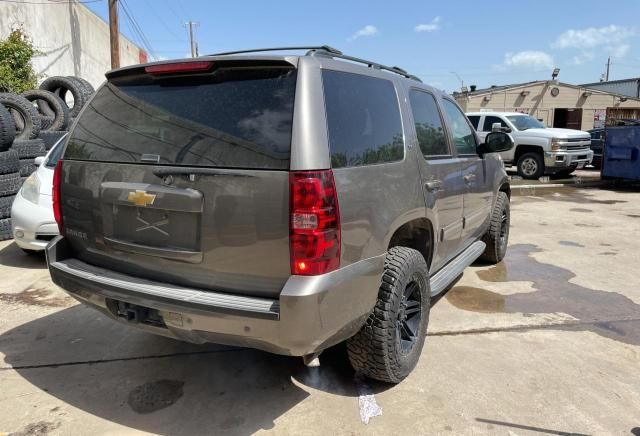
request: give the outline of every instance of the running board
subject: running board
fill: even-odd
[[[457,277],[483,253],[486,247],[485,243],[481,241],[476,241],[434,275],[430,279],[431,296],[435,296],[445,290],[449,284],[453,282]]]

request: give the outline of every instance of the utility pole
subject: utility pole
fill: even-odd
[[[610,62],[610,57],[608,57],[608,60],[606,66],[605,82],[608,82],[609,80]]]
[[[110,40],[111,68],[115,69],[120,67],[119,42],[118,12],[118,0],[109,0],[109,18]]]
[[[190,43],[191,55],[192,57],[196,57],[198,56],[197,49],[197,44],[194,38],[194,30],[192,30],[200,24],[189,19],[189,21],[185,23],[184,22],[185,28],[188,24],[189,30]]]

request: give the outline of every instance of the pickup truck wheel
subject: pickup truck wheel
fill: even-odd
[[[517,165],[517,171],[519,176],[525,179],[537,179],[543,175],[544,171],[544,162],[542,156],[538,153],[531,152],[523,154],[518,160]]]
[[[399,383],[414,369],[421,353],[426,336],[430,307],[430,292],[428,268],[423,257],[418,251],[404,247],[394,247],[387,253],[382,280],[376,304],[366,323],[357,334],[346,341],[349,359],[355,371],[371,378],[390,383]]]
[[[499,263],[504,257],[507,250],[510,222],[510,204],[509,199],[505,192],[498,192],[497,199],[491,217],[489,227],[482,240],[486,245],[486,249],[480,257],[483,260],[492,263]]]

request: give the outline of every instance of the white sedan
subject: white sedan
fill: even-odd
[[[27,178],[17,194],[12,206],[11,213],[14,240],[17,245],[28,253],[32,253],[44,250],[50,240],[59,234],[58,226],[54,218],[52,200],[52,188],[54,168],[64,149],[65,135],[53,146],[46,156],[36,158],[35,163],[39,168]]]

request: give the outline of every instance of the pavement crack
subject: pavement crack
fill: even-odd
[[[31,365],[11,366],[4,366],[0,367],[0,371],[29,369],[52,368],[69,366],[88,365],[117,362],[121,362],[141,360],[166,358],[186,356],[238,352],[252,350],[249,348],[238,348],[219,350],[200,351],[164,354],[140,356],[106,359],[75,361]]]
[[[500,332],[512,332],[538,330],[552,329],[556,329],[560,327],[568,327],[591,326],[606,323],[610,323],[629,322],[640,321],[640,318],[620,318],[616,319],[607,319],[587,321],[565,321],[554,323],[539,325],[525,325],[502,327],[492,327],[455,331],[443,331],[431,333],[428,333],[428,336],[450,336],[467,335],[482,334]]]

